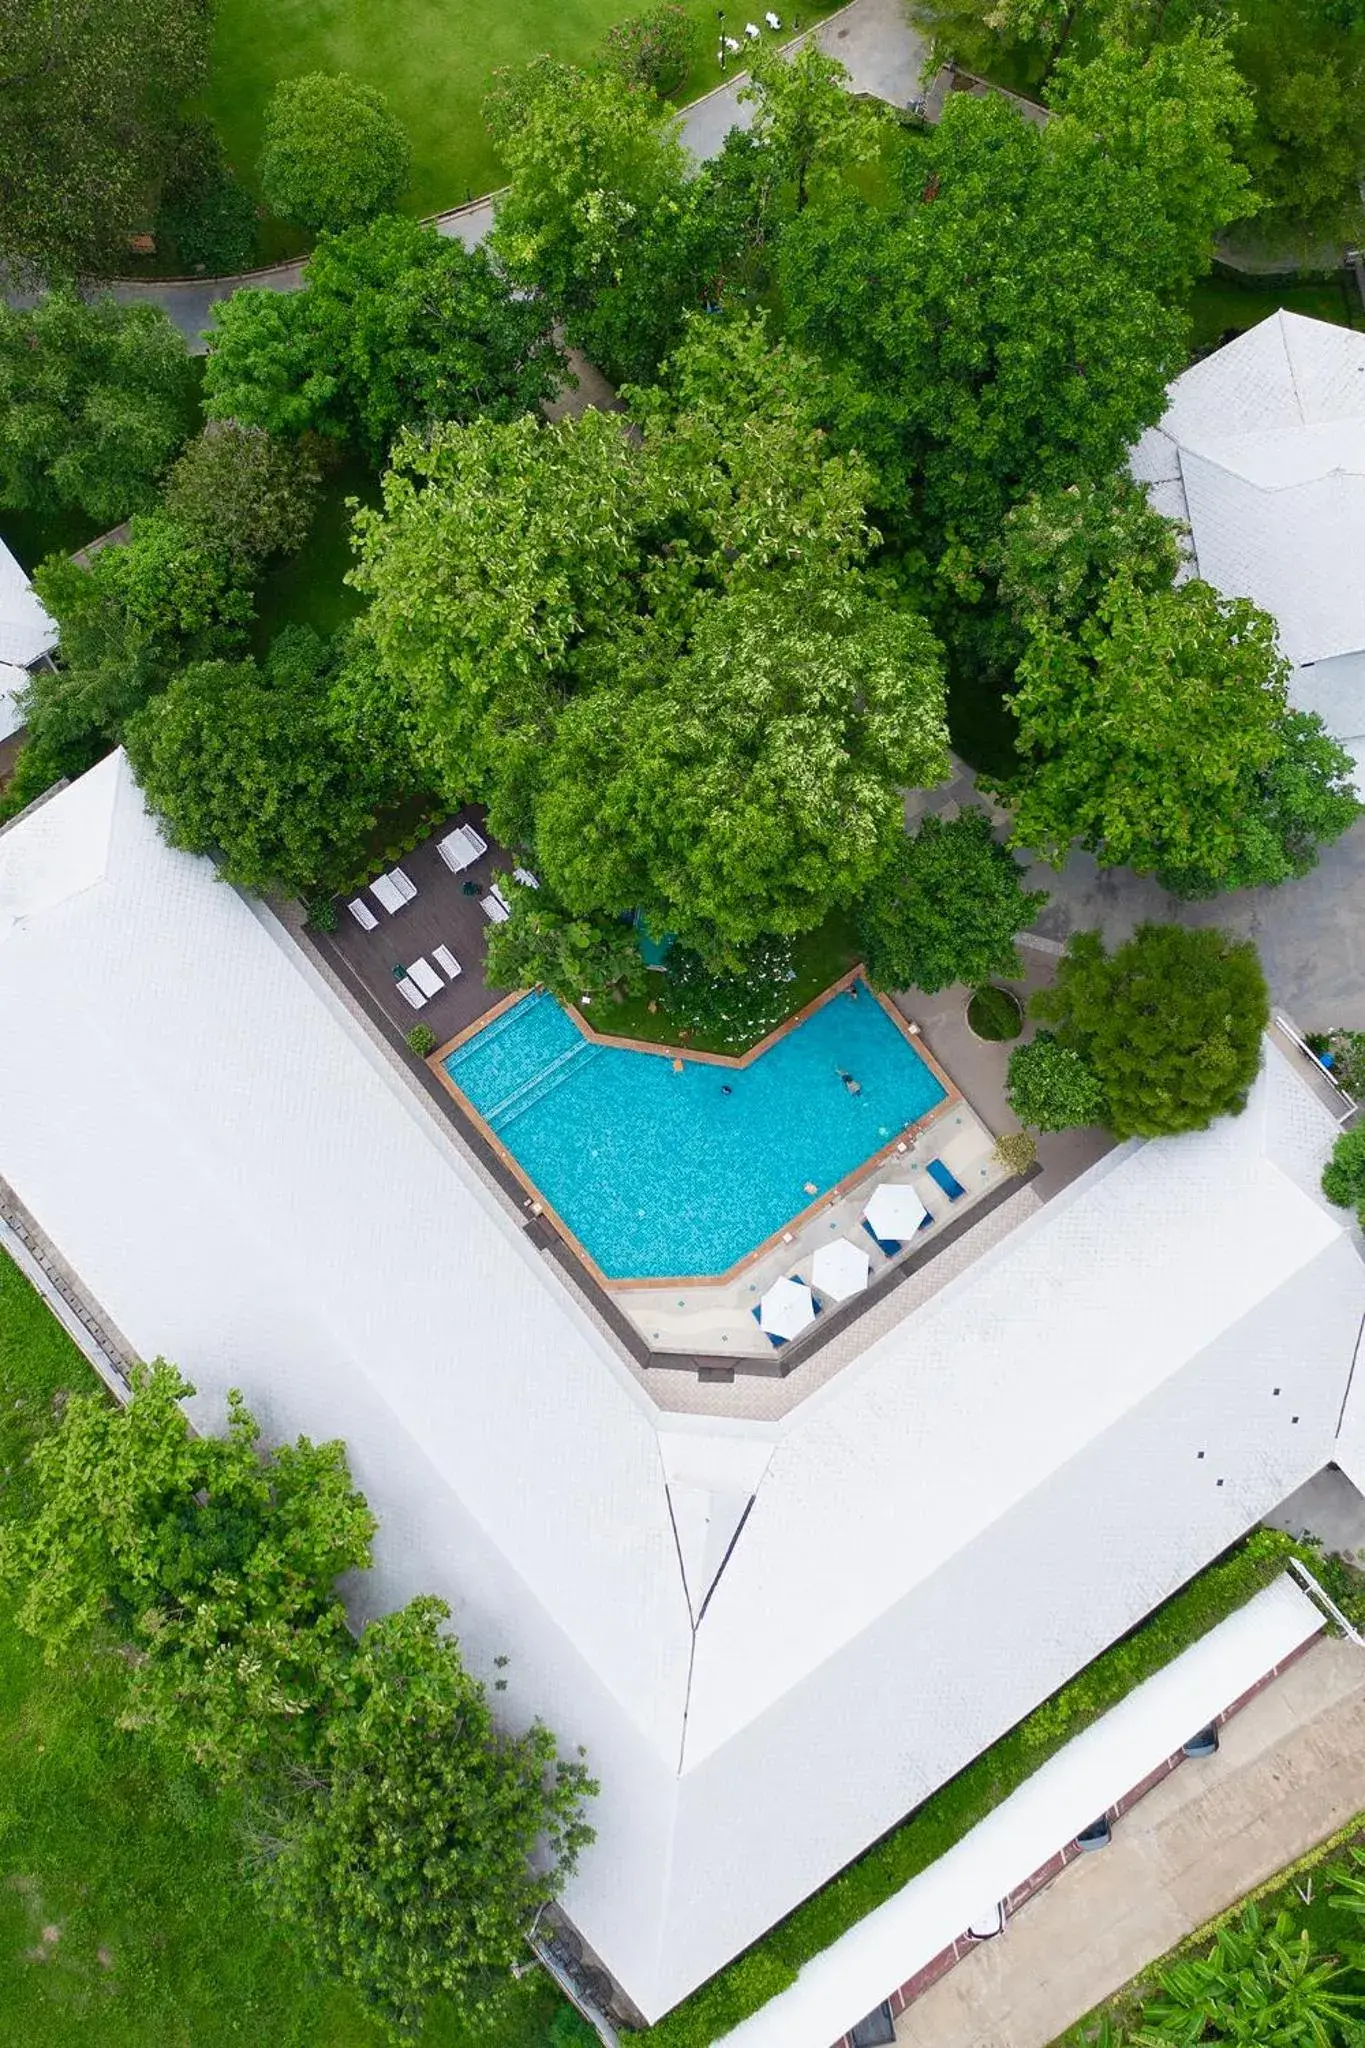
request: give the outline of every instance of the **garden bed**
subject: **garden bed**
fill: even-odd
[[[792,946],[792,978],[773,988],[748,1025],[718,1023],[710,1028],[689,1026],[670,1010],[667,969],[650,971],[645,993],[615,1001],[608,997],[596,998],[589,1018],[594,1027],[614,1037],[634,1038],[642,1042],[738,1057],[802,1009],[856,964],[858,955],[851,924],[836,913],[815,931],[795,939]]]

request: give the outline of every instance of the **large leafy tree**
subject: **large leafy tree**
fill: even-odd
[[[59,1425],[33,1452],[41,1503],[34,1517],[0,1532],[0,1569],[19,1593],[18,1622],[54,1656],[101,1628],[134,1650],[128,1720],[177,1733],[199,1759],[227,1776],[247,1761],[311,1750],[321,1718],[341,1697],[347,1627],[334,1584],[339,1573],[368,1566],[374,1521],[351,1484],[342,1445],[299,1442],[264,1453],[256,1423],[237,1395],[230,1397],[227,1435],[195,1435],[179,1402],[194,1390],[174,1368],[160,1361],[137,1380],[133,1400],[121,1411],[100,1394],[72,1396]]]
[[[116,272],[130,231],[140,225],[176,134],[180,102],[203,83],[208,64],[209,10],[203,0],[23,0],[0,9],[0,103],[5,113],[0,154],[0,252],[10,277],[56,279]]]
[[[204,546],[255,568],[275,556],[295,553],[306,539],[315,509],[321,470],[312,450],[272,438],[265,430],[231,421],[213,421],[184,449],[168,479],[163,502],[171,518]]]
[[[1061,1045],[1050,1032],[1039,1030],[1030,1042],[1017,1048],[1010,1054],[1006,1092],[1009,1105],[1021,1124],[1046,1133],[1104,1123],[1108,1112],[1104,1089],[1082,1053],[1071,1046]]]
[[[592,1833],[581,1816],[584,1799],[596,1790],[581,1761],[559,1757],[552,1733],[538,1721],[515,1736],[495,1725],[484,1688],[465,1668],[445,1627],[450,1609],[435,1598],[417,1598],[401,1611],[367,1624],[350,1665],[348,1710],[332,1717],[309,1793],[276,1831],[268,1878],[271,1897],[309,1939],[324,1969],[350,1985],[397,2039],[418,2030],[431,1998],[443,1993],[466,2023],[477,2022],[525,1949],[525,1934],[539,1907],[555,1895]]]
[[[914,987],[933,992],[958,981],[976,985],[998,975],[1015,976],[1022,972],[1015,937],[1033,921],[1047,900],[1046,893],[1026,890],[1018,864],[996,839],[986,812],[970,807],[948,820],[929,813],[912,836],[901,834],[892,857],[858,908],[858,935],[863,958],[874,984],[887,989]]]
[[[1096,932],[1073,934],[1052,986],[1033,995],[1031,1013],[1054,1027],[1058,1044],[1081,1055],[1104,1093],[1108,1121],[1118,1137],[1149,1137],[1205,1128],[1218,1117],[1240,1112],[1260,1066],[1262,1033],[1269,1018],[1268,994],[1254,945],[1218,931],[1147,923],[1111,955]]]
[[[156,503],[157,484],[192,428],[195,376],[184,341],[163,312],[146,304],[123,308],[106,298],[87,304],[69,291],[48,293],[30,310],[17,310],[0,303],[0,507],[41,512],[74,507],[107,526]]]
[[[292,629],[274,644],[264,673],[253,660],[204,662],[187,666],[125,727],[126,746],[145,795],[171,845],[215,857],[225,879],[259,892],[307,893],[320,884],[340,885],[363,858],[365,837],[382,794],[373,765],[339,739],[330,720],[324,650],[307,629]]]
[[[758,938],[812,929],[834,905],[857,898],[893,854],[902,826],[901,787],[938,781],[947,771],[939,650],[923,621],[847,571],[837,582],[794,576],[721,594],[699,614],[686,654],[643,672],[628,663],[619,681],[581,697],[560,718],[535,805],[535,845],[545,873],[573,908],[622,912],[639,905],[653,929],[672,931],[704,957],[737,963]]]
[[[738,97],[756,103],[753,125],[754,139],[771,157],[773,175],[791,185],[796,212],[805,209],[814,181],[840,175],[875,160],[882,146],[886,122],[884,109],[877,103],[854,99],[847,67],[810,42],[789,58],[772,45],[756,44],[749,57],[750,81]]]
[[[575,1003],[586,993],[617,986],[636,994],[643,988],[646,971],[635,927],[610,914],[579,915],[567,910],[543,881],[534,889],[505,876],[498,879],[512,913],[507,921],[489,928],[485,958],[485,978],[490,986],[512,990],[541,985],[564,1002]]]
[[[1076,841],[1103,863],[1156,873],[1189,893],[1281,881],[1312,866],[1318,837],[1337,837],[1360,812],[1351,789],[1352,763],[1315,719],[1289,712],[1286,694],[1287,664],[1277,647],[1274,620],[1243,599],[1227,600],[1201,580],[1147,593],[1122,571],[1108,585],[1093,615],[1074,629],[1034,615],[1012,700],[1024,770],[1012,786],[1016,839],[1058,865]]]
[[[394,208],[406,187],[411,173],[411,150],[406,136],[381,92],[344,74],[314,73],[280,81],[267,102],[258,174],[266,201],[275,213],[314,232],[348,229]]]
[[[847,195],[809,206],[785,229],[778,264],[792,333],[827,359],[838,383],[841,432],[878,462],[880,498],[936,561],[956,546],[979,561],[1011,505],[1030,492],[1114,474],[1136,434],[1164,409],[1166,383],[1185,357],[1183,300],[1222,223],[1244,204],[1230,139],[1246,108],[1225,49],[1212,37],[1196,36],[1140,65],[1117,47],[1068,75],[1065,109],[1040,131],[998,98],[954,95],[936,129],[907,146],[899,169],[900,205],[887,208]]]
[[[446,419],[511,418],[534,409],[560,386],[564,359],[547,334],[544,308],[512,291],[481,249],[470,252],[432,227],[400,217],[387,217],[348,233],[324,237],[307,265],[303,290],[287,295],[251,290],[236,293],[216,310],[205,383],[207,409],[213,415],[288,436],[311,430],[354,444],[378,463],[400,428]]]

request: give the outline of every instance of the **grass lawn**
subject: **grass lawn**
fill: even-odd
[[[1197,283],[1192,296],[1193,348],[1197,351],[1209,348],[1230,330],[1244,331],[1281,309],[1353,328],[1365,325],[1365,316],[1357,292],[1338,281],[1322,284],[1267,283],[1246,286],[1214,276]]]
[[[257,617],[252,630],[253,650],[261,654],[285,624],[310,625],[325,637],[331,635],[362,609],[362,599],[343,579],[355,560],[350,545],[350,498],[377,505],[380,498],[379,480],[361,460],[348,454],[326,478],[310,534],[301,551],[265,574],[256,590]]]
[[[586,59],[597,51],[606,28],[635,10],[630,0],[388,0],[217,0],[213,68],[207,103],[238,173],[251,183],[260,146],[264,104],[278,80],[312,71],[345,71],[383,91],[410,136],[414,154],[413,181],[404,205],[418,214],[444,210],[497,187],[503,175],[483,125],[480,106],[491,72],[548,50],[563,59]],[[716,8],[702,0],[684,0],[700,31],[700,53],[678,99],[695,98],[722,81],[716,60]],[[783,19],[806,24],[830,9],[806,5]],[[727,27],[742,34],[743,12],[729,9]],[[293,244],[265,250],[266,254],[288,253]]]
[[[592,1020],[602,1031],[654,1043],[686,1045],[689,1049],[732,1055],[742,1054],[767,1031],[738,1038],[728,1038],[697,1031],[686,1038],[668,1013],[666,972],[650,973],[650,988],[644,996],[625,998],[617,1003],[595,1005]],[[859,957],[848,917],[834,913],[817,930],[794,941],[795,980],[789,984],[790,999],[785,1015],[793,1015],[847,971]]]
[[[384,2038],[349,1994],[319,1984],[239,1878],[239,1803],[216,1792],[172,1752],[115,1729],[124,1667],[110,1654],[79,1656],[50,1671],[0,1604],[0,2036],[25,2048],[228,2048],[228,2044],[270,2044],[270,2048],[383,2048]],[[23,1514],[30,1493],[25,1456],[69,1393],[96,1385],[87,1364],[8,1259],[0,1252],[0,1521]],[[556,2014],[566,2011],[549,1981],[537,1971],[512,1988],[502,2014],[473,2032],[435,2016],[422,2036],[422,2048],[549,2048]]]

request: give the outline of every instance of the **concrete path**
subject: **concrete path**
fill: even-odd
[[[928,43],[910,24],[906,0],[854,0],[811,32],[819,44],[849,67],[853,89],[902,106],[917,92],[920,74],[928,55]],[[121,303],[149,303],[162,307],[189,341],[192,352],[203,353],[213,305],[241,287],[286,291],[299,289],[303,264],[298,260],[234,277],[185,280],[118,281],[107,287]],[[718,154],[731,127],[749,125],[753,109],[737,97],[748,76],[742,70],[714,91],[683,110],[679,124],[681,136],[698,161]],[[492,225],[495,195],[488,196],[433,217],[438,230],[472,248],[486,236]],[[794,50],[810,39],[807,34],[785,46]]]
[[[1185,1763],[1117,1825],[1110,1848],[1074,1863],[994,1940],[976,1949],[900,2018],[895,2038],[907,2048],[1049,2048],[1068,2028],[1200,1926],[1350,1822],[1365,1806],[1365,1652],[1344,1641],[1321,1641],[1225,1727],[1219,1754],[1205,1763]]]

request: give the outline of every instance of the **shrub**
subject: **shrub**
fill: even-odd
[[[415,1056],[421,1059],[427,1058],[436,1048],[438,1041],[435,1033],[429,1026],[420,1023],[413,1026],[406,1034],[406,1043]]]
[[[393,209],[408,183],[412,157],[405,133],[394,118],[383,95],[345,75],[315,73],[278,83],[266,106],[264,141],[257,168],[262,190],[272,211],[314,233],[353,227]]]
[[[253,566],[297,552],[307,537],[315,510],[321,469],[310,445],[277,441],[262,429],[216,418],[184,449],[171,472],[165,492],[165,509],[203,545]]]
[[[759,1038],[782,1022],[790,1011],[789,986],[796,978],[791,941],[774,939],[760,943],[746,955],[744,970],[737,974],[715,974],[698,955],[678,948],[669,958],[666,982],[666,1006],[671,1021],[679,1030],[721,1038],[729,1042]]]
[[[257,211],[252,195],[238,182],[223,155],[221,143],[210,121],[187,122],[180,136],[162,190],[156,220],[157,240],[173,240],[182,268],[222,275],[246,269],[255,255]]]
[[[993,1042],[1004,1042],[1019,1038],[1024,1015],[1018,999],[1008,991],[987,983],[975,990],[969,1002],[967,1016],[970,1027],[979,1038]]]
[[[1101,1084],[1079,1051],[1060,1045],[1052,1034],[1041,1030],[1030,1044],[1017,1048],[1010,1057],[1006,1092],[1010,1107],[1022,1123],[1046,1133],[1105,1122],[1107,1101]]]
[[[1340,1134],[1335,1142],[1331,1158],[1323,1171],[1321,1183],[1324,1194],[1335,1205],[1355,1209],[1358,1218],[1365,1224],[1365,1123]]]
[[[686,78],[698,46],[697,28],[683,7],[666,2],[616,24],[605,34],[604,45],[608,65],[633,85],[645,87],[664,97],[678,89]]]
[[[323,933],[335,932],[338,924],[338,914],[336,897],[330,893],[315,895],[308,903],[306,909],[307,924],[312,930]]]
[[[993,1154],[994,1159],[1009,1173],[1019,1175],[1027,1173],[1035,1164],[1037,1156],[1037,1142],[1029,1131],[1021,1131],[1002,1134],[997,1138]]]

